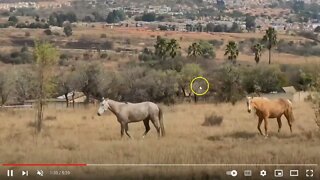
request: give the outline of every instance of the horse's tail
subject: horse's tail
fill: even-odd
[[[161,135],[164,136],[165,136],[165,132],[163,120],[163,113],[161,108],[159,107],[158,106],[159,110],[159,120],[161,131]]]
[[[292,103],[290,100],[286,100],[288,101],[288,107],[286,111],[287,111],[287,114],[290,122],[292,123],[296,120],[295,119],[293,115],[293,111],[292,108],[293,110]]]

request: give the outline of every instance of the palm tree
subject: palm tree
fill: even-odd
[[[195,42],[193,44],[189,46],[188,51],[188,55],[189,57],[193,57],[196,58],[198,56],[202,56],[203,54],[203,52],[200,44]]]
[[[257,64],[260,62],[261,54],[262,56],[262,51],[264,47],[261,43],[258,43],[256,44],[251,48],[253,52],[255,55],[255,60]]]
[[[233,63],[235,64],[237,58],[239,54],[239,51],[238,46],[235,41],[229,41],[229,42],[226,47],[225,52],[224,56],[225,54],[225,56],[228,55],[228,60],[229,60]]]
[[[157,36],[157,40],[155,46],[154,44],[155,50],[155,54],[159,57],[163,59],[164,59],[167,52],[167,44],[166,39],[162,38],[161,36]]]
[[[176,39],[172,39],[167,43],[166,48],[166,53],[168,52],[171,58],[174,58],[177,54],[179,49],[181,49],[180,45],[179,44]]]
[[[266,44],[267,47],[269,51],[269,64],[271,64],[271,51],[274,46],[276,46],[277,42],[277,33],[275,29],[271,27],[269,27],[266,31],[266,33],[263,38],[263,40]]]

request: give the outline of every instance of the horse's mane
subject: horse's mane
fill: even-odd
[[[253,97],[252,100],[271,100],[266,97]]]

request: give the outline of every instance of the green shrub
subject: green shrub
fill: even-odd
[[[234,104],[239,100],[241,100],[244,96],[245,98],[245,92],[242,86],[241,81],[241,72],[238,67],[235,67],[231,65],[227,65],[221,68],[220,68],[216,78],[218,82],[215,86],[216,96],[216,100],[220,101],[221,102],[230,102]]]
[[[243,72],[243,78],[242,83],[245,90],[249,93],[258,92],[269,93],[273,91],[278,91],[281,87],[285,85],[288,81],[285,76],[280,70],[279,66],[257,66],[259,67],[254,67]]]

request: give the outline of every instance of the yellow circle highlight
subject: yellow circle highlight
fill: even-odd
[[[198,96],[202,96],[206,94],[209,90],[210,85],[207,79],[201,76],[199,76],[195,78],[191,81],[190,86],[190,88],[193,93]],[[199,79],[204,80],[205,81],[207,85],[207,90],[206,88],[205,92],[201,93],[202,94],[197,93],[193,90],[193,86],[192,88],[194,82]]]

